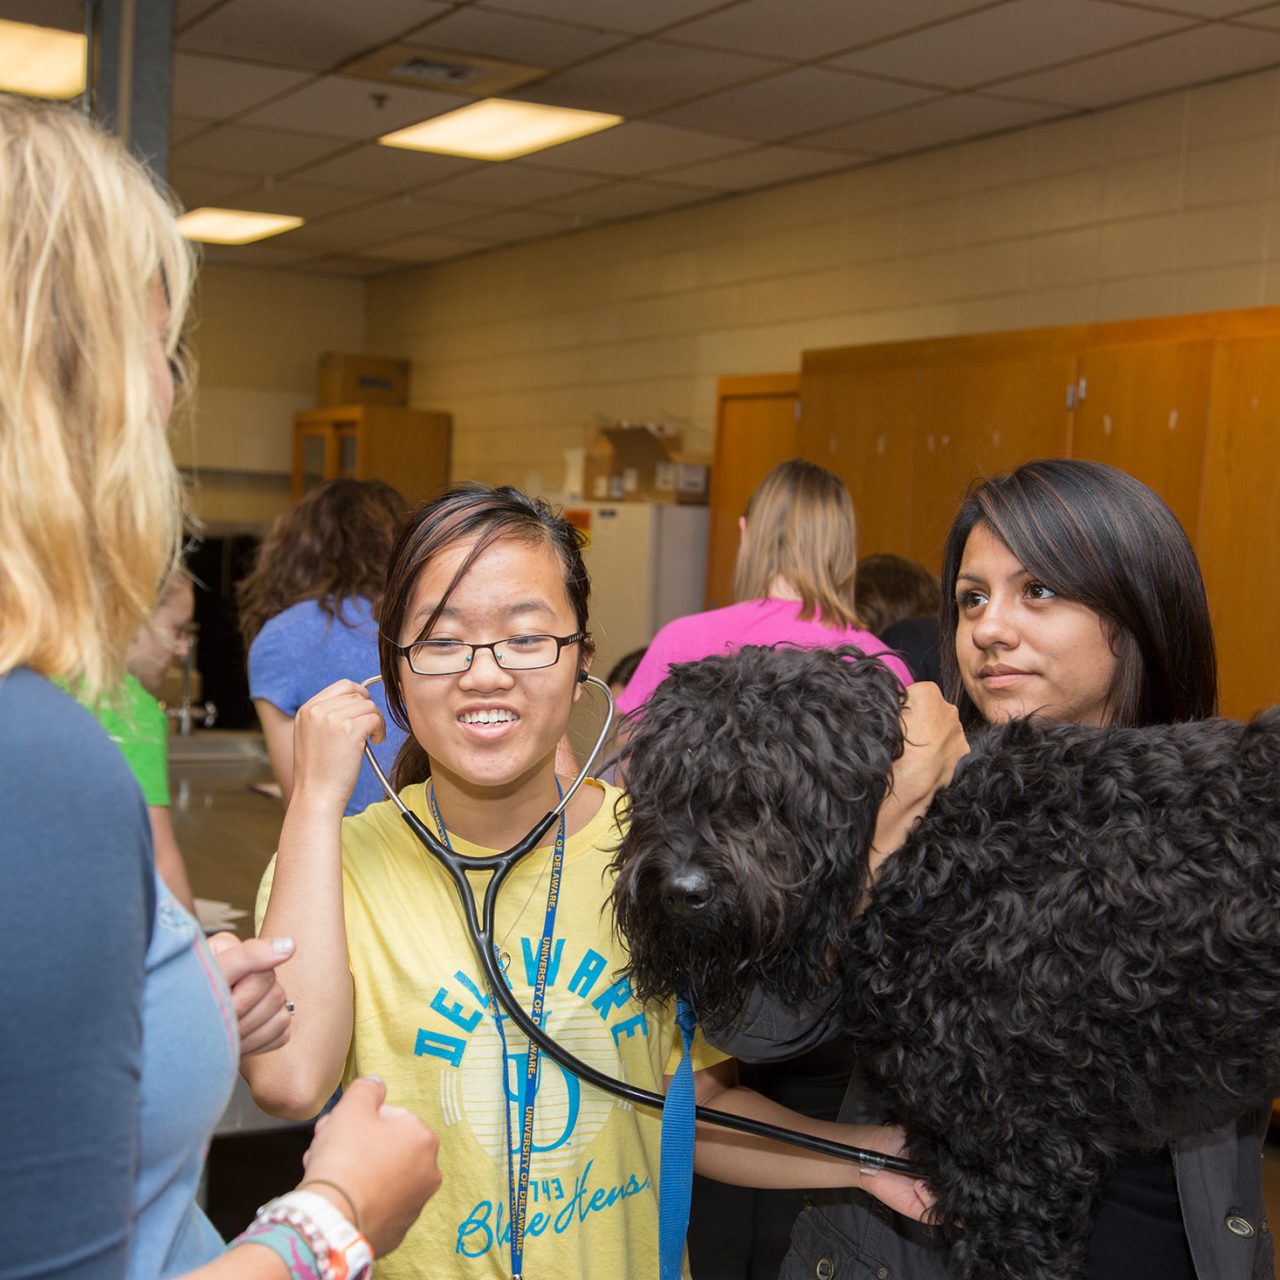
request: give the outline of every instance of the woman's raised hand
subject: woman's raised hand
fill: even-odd
[[[341,680],[327,687],[303,704],[294,720],[293,803],[301,792],[305,793],[305,802],[311,806],[336,805],[339,813],[344,809],[358,778],[365,740],[380,744],[385,738],[385,724],[381,713],[365,687],[350,680]]]

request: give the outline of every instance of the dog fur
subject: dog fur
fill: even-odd
[[[932,1184],[940,1223],[954,1224],[953,1270],[965,1280],[1062,1280],[1082,1274],[1091,1200],[1115,1154],[1219,1126],[1280,1090],[1280,711],[1244,725],[1223,720],[1139,729],[1091,729],[1024,720],[984,732],[905,844],[869,886],[867,849],[901,741],[901,687],[882,664],[847,651],[750,649],[673,668],[634,729],[625,759],[632,820],[619,852],[614,910],[630,949],[632,986],[647,998],[686,992],[705,1021],[726,1025],[752,986],[785,1003],[825,999],[838,981],[853,1052]]]

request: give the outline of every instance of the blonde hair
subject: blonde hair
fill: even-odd
[[[144,169],[112,137],[68,110],[0,97],[0,522],[0,674],[23,663],[95,695],[119,679],[129,641],[155,609],[158,592],[176,564],[182,529],[182,499],[153,364],[156,289],[163,288],[167,309],[163,338],[166,355],[174,357],[189,300],[194,260],[175,226],[172,208]]]
[[[854,590],[856,567],[856,526],[852,500],[842,480],[815,464],[793,458],[776,466],[752,493],[744,514],[748,526],[736,560],[733,588],[735,602],[767,597],[770,584],[781,577],[801,598],[801,619],[817,618],[825,625],[835,628],[859,625]]]

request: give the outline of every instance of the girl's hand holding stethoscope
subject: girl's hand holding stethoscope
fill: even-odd
[[[341,680],[327,687],[303,704],[294,720],[294,785],[291,802],[304,792],[307,805],[336,811],[340,817],[355,786],[360,770],[365,742],[380,743],[385,739],[385,724],[382,714],[365,687],[351,680]]]

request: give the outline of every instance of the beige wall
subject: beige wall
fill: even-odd
[[[293,413],[314,406],[316,364],[325,350],[359,352],[364,349],[364,281],[207,264],[201,271],[192,342],[198,366],[198,387],[192,420],[178,426],[175,435],[175,457],[190,475],[196,513],[208,522],[242,524],[268,522],[289,500]]]
[[[595,411],[622,417],[676,416],[693,423],[695,447],[709,447],[718,376],[795,369],[805,348],[1280,303],[1280,197],[1275,180],[1280,73],[1269,72],[819,180],[370,281],[366,292],[367,349],[414,359],[413,403],[455,413],[454,475],[560,489],[562,448],[581,442],[582,428]]]

